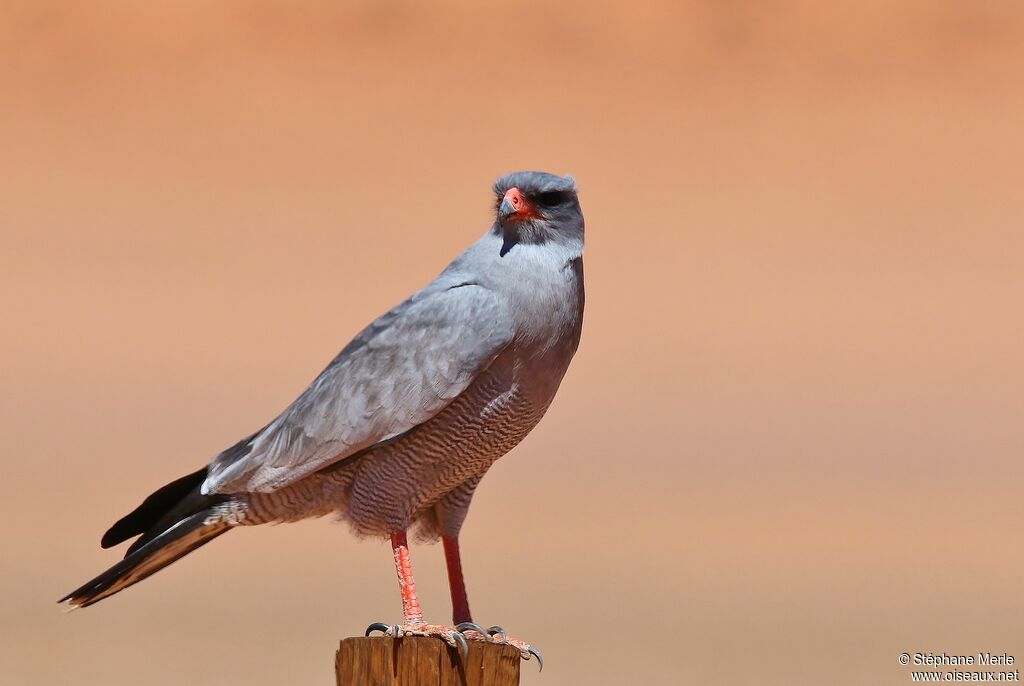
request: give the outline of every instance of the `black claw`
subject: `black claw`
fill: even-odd
[[[376,621],[367,628],[367,633],[363,636],[369,636],[376,631],[378,631],[387,636],[391,629],[391,625],[387,625],[382,622],[384,621]]]
[[[476,624],[472,622],[462,622],[455,627],[458,631],[463,632],[467,630],[471,630],[476,632],[482,635],[487,635],[487,632],[483,628]]]
[[[453,640],[459,644],[458,647],[463,658],[466,659],[468,655],[469,647],[466,638],[459,632],[453,632],[452,636]]]
[[[542,672],[543,668],[543,657],[539,650],[532,646],[530,646],[527,652],[535,656],[539,665],[539,672]]]
[[[487,634],[492,637],[496,635],[500,634],[504,637],[507,636],[507,632],[501,626],[495,625],[487,628]]]

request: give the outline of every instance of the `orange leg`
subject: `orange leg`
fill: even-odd
[[[402,600],[404,623],[409,626],[416,626],[424,624],[423,613],[416,593],[409,552],[406,531],[391,533],[391,540]]]
[[[497,626],[486,631],[472,623],[464,583],[457,539],[445,537],[443,539],[453,605],[454,626],[429,625],[424,621],[422,609],[416,592],[406,532],[398,531],[390,534],[395,564],[402,601],[403,625],[390,625],[378,622],[370,625],[365,632],[368,637],[375,630],[395,638],[411,635],[436,637],[459,649],[464,657],[468,652],[467,639],[483,641],[499,641],[518,648],[524,659],[536,658],[542,668],[543,664],[539,651],[524,642],[507,637]],[[494,634],[500,635],[501,639],[495,638]]]
[[[453,623],[457,625],[473,621],[471,616],[461,563],[459,546],[457,537],[442,536],[451,596],[453,612]]]

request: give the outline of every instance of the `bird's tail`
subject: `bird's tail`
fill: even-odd
[[[129,548],[123,560],[98,576],[62,598],[58,602],[67,602],[70,608],[86,607],[141,581],[232,528],[236,521],[225,515],[226,510],[223,506],[228,497],[202,495],[199,490],[207,472],[203,469],[173,482],[155,492],[134,511],[117,522],[104,536],[102,542],[103,548],[115,545],[138,534],[143,534]]]
[[[127,556],[109,569],[64,597],[59,602],[67,602],[70,608],[86,607],[120,591],[148,577],[230,529],[232,524],[216,519],[210,523],[208,519],[216,516],[212,510],[197,513],[179,522]]]

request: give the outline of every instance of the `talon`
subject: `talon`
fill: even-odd
[[[496,635],[501,634],[504,638],[507,634],[503,627],[495,625],[488,628],[486,633],[492,637]]]
[[[472,622],[462,622],[455,627],[458,631],[463,632],[467,630],[471,630],[476,632],[481,635],[489,635],[483,628],[476,624]]]
[[[532,646],[530,646],[526,652],[535,656],[539,665],[539,672],[542,672],[543,668],[543,657],[539,650]]]
[[[458,647],[463,659],[467,659],[469,648],[466,638],[459,632],[452,632],[452,638],[454,642],[458,644]]]
[[[384,623],[379,622],[375,622],[368,626],[366,630],[364,636],[369,637],[373,631],[381,631],[385,635],[389,635],[392,629],[392,626]]]

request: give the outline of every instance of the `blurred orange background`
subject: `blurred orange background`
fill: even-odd
[[[0,336],[2,512],[0,676],[5,684],[332,684],[336,641],[401,613],[388,548],[328,521],[241,530],[95,608],[64,615],[53,601],[119,558],[97,546],[102,531],[156,487],[198,466],[278,413],[364,324],[426,282],[489,226],[493,178],[512,169],[535,168],[576,175],[588,224],[586,321],[581,349],[545,422],[485,478],[464,531],[463,548],[474,615],[541,646],[548,661],[542,676],[525,664],[523,684],[902,684],[911,681],[898,653],[1004,651],[1024,660],[1023,456],[1024,452],[1024,209],[1024,5],[1006,2],[728,2],[424,4],[394,2],[8,2],[0,13]],[[412,552],[429,618],[446,622],[449,610],[440,547],[420,547]]]

